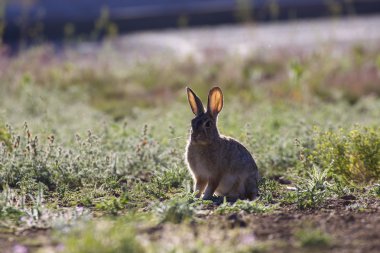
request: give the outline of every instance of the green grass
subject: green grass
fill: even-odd
[[[301,247],[308,248],[312,248],[321,249],[329,247],[332,245],[332,237],[328,234],[320,230],[316,229],[304,229],[296,232],[296,237],[299,241]]]
[[[114,61],[85,62],[80,66],[74,66],[75,55],[60,61],[44,47],[32,49],[9,61],[0,79],[0,227],[26,229],[33,227],[52,228],[65,252],[156,252],[161,245],[170,252],[221,252],[206,239],[197,241],[190,245],[182,241],[197,233],[210,235],[205,217],[222,217],[235,213],[263,215],[289,208],[297,210],[318,210],[326,201],[350,194],[378,198],[380,177],[380,93],[378,76],[371,76],[359,84],[356,77],[373,70],[380,71],[378,64],[379,52],[354,49],[337,58],[321,52],[305,57],[293,56],[289,58],[253,56],[247,59],[229,59],[201,64],[191,61],[162,63],[154,61],[124,68],[116,55]],[[186,100],[185,85],[190,85],[203,99],[211,85],[217,83],[224,89],[225,105],[219,119],[220,132],[235,137],[252,152],[262,176],[259,200],[219,204],[196,200],[192,194],[192,180],[184,162],[184,155],[190,121],[193,116]],[[329,246],[331,241],[322,232],[312,232],[305,238],[301,232],[297,237],[302,247]],[[233,240],[239,241],[240,236],[251,238],[246,230],[226,235],[219,233],[212,239],[224,246],[227,251],[233,249]],[[158,228],[164,224],[174,227],[178,234],[168,231],[169,238],[158,239],[143,229]],[[257,245],[242,245],[237,248],[242,252],[270,252],[272,245],[257,241]],[[274,180],[282,176],[292,183],[290,189]],[[44,55],[51,58],[51,63],[40,67]],[[139,218],[129,218],[132,212],[147,215]],[[198,232],[192,226],[202,226]]]
[[[217,213],[222,214],[234,213],[238,212],[255,213],[263,213],[268,212],[272,209],[274,209],[274,207],[268,207],[259,202],[255,201],[239,200],[234,203],[230,203],[226,202],[220,205],[216,210]]]
[[[79,252],[84,253],[98,252],[113,253],[143,253],[145,251],[141,244],[136,240],[135,232],[131,226],[127,226],[121,221],[102,221],[100,222],[87,224],[84,228],[78,229],[71,232],[69,236],[65,240],[65,248],[63,252],[71,253],[75,253]]]

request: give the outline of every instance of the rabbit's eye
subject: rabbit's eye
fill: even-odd
[[[208,120],[205,124],[205,127],[208,128],[211,126],[211,122],[209,121]]]

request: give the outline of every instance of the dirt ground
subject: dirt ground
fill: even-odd
[[[332,252],[380,252],[380,223],[379,202],[374,201],[364,210],[351,210],[357,206],[349,200],[330,201],[321,210],[302,211],[292,210],[282,211],[276,214],[246,217],[247,226],[251,227],[255,234],[258,240],[282,240],[286,242],[286,247],[276,249],[277,252],[289,252],[290,248],[293,252],[297,251],[297,243],[294,237],[294,233],[301,228],[315,228],[325,232],[331,236],[333,240],[332,245],[325,251]]]
[[[365,208],[360,208],[364,206],[360,201],[347,199],[330,200],[321,208],[317,210],[297,210],[294,206],[288,207],[284,207],[279,210],[269,214],[249,214],[235,213],[228,215],[206,215],[202,217],[202,221],[191,225],[192,234],[189,238],[192,242],[202,240],[207,244],[207,241],[217,244],[229,241],[230,244],[247,244],[248,247],[257,244],[267,246],[257,248],[258,252],[380,252],[380,211],[379,213],[380,203],[378,199],[366,200]],[[313,230],[320,230],[327,234],[331,240],[330,244],[326,246],[307,247],[300,245],[300,241],[297,237],[297,232],[302,231],[306,233]],[[168,224],[153,228],[149,231],[151,240],[160,240],[162,241],[173,240],[173,231],[179,236],[189,236],[186,232],[181,233],[178,227]],[[185,239],[182,243],[186,247]]]
[[[234,213],[227,215],[212,214],[213,207],[198,216],[194,221],[177,224],[166,223],[151,227],[138,228],[138,233],[142,240],[153,242],[163,246],[177,244],[184,248],[191,248],[194,241],[201,241],[206,245],[221,245],[223,251],[224,244],[234,245],[235,244],[255,247],[255,245],[261,245],[257,252],[380,252],[380,199],[367,199],[365,202],[350,198],[327,201],[321,209],[311,210],[299,210],[294,206],[285,206],[276,211],[266,214],[256,214]],[[13,232],[0,232],[0,252],[9,253],[21,253],[34,252],[44,247],[49,247],[57,250],[60,246],[51,240],[51,230],[32,229],[23,231]],[[320,230],[327,234],[332,241],[329,245],[310,247],[302,246],[296,232],[302,231],[306,233],[312,230]]]

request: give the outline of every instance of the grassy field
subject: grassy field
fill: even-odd
[[[205,61],[159,59],[124,65],[116,49],[105,45],[88,57],[69,49],[58,53],[48,46],[32,48],[14,57],[0,56],[0,234],[1,252],[287,252],[378,252],[380,248],[380,112],[380,48],[369,49],[362,45],[356,45],[338,54],[332,49],[324,47],[310,54],[280,53],[268,56],[256,55],[240,58],[209,59]],[[217,84],[224,90],[225,105],[219,117],[220,133],[232,136],[242,142],[254,156],[262,176],[260,183],[260,198],[254,201],[218,202],[197,200],[192,193],[192,181],[184,162],[184,153],[192,114],[186,99],[185,86],[189,86],[205,100],[208,89]]]

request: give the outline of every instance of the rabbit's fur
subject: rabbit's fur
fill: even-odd
[[[211,199],[214,193],[219,196],[226,197],[231,200],[242,199],[248,199],[252,200],[256,198],[258,194],[258,187],[259,173],[255,162],[248,150],[244,146],[234,139],[220,135],[217,128],[217,117],[223,106],[223,95],[220,87],[214,87],[209,91],[208,100],[207,111],[205,111],[201,101],[191,89],[187,88],[188,101],[195,117],[191,122],[191,134],[187,145],[186,154],[187,163],[194,180],[194,192],[196,192],[196,197],[200,197],[203,193],[203,199]]]

